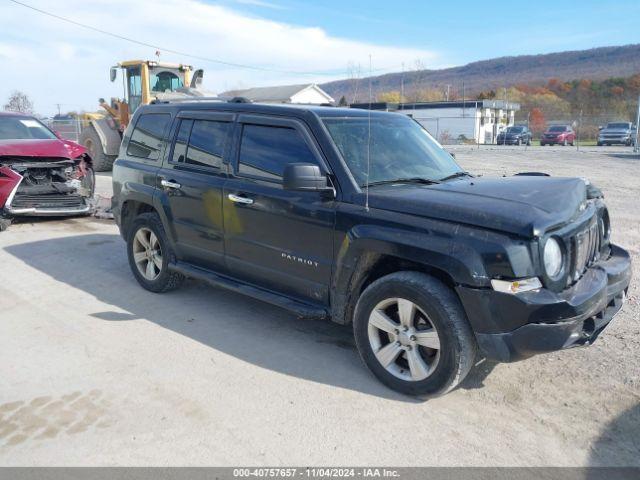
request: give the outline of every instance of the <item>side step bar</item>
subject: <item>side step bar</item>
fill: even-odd
[[[169,263],[169,269],[189,277],[204,281],[214,286],[237,292],[282,308],[292,312],[301,318],[320,319],[324,319],[328,317],[327,311],[323,308],[307,304],[269,291],[264,289],[240,282],[225,276],[182,262]]]

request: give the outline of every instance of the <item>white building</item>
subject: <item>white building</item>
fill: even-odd
[[[442,143],[455,143],[459,141],[470,141],[487,144],[495,143],[498,133],[508,126],[514,125],[515,112],[520,109],[520,104],[501,100],[467,100],[465,101],[419,102],[415,103],[388,103],[384,102],[352,104],[350,108],[358,108],[390,111],[409,115],[420,123],[437,139]]]
[[[222,96],[227,97],[243,97],[253,102],[260,103],[282,103],[305,104],[314,104],[318,105],[334,103],[334,99],[324,91],[317,84],[303,84],[299,85],[294,85],[267,87],[260,87],[241,90],[234,90],[223,93]]]

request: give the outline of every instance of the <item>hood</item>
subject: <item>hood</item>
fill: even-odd
[[[530,238],[540,234],[554,227],[567,223],[579,213],[581,204],[586,201],[586,186],[583,180],[576,178],[557,178],[538,176],[515,176],[517,177],[464,179],[433,185],[402,184],[374,186],[370,189],[369,202],[372,207],[477,226]]]
[[[18,140],[0,140],[0,156],[32,157],[55,158],[75,158],[87,152],[84,147],[72,141],[57,139],[23,139]]]
[[[601,133],[618,134],[622,134],[629,133],[631,129],[629,128],[605,128],[599,131]]]

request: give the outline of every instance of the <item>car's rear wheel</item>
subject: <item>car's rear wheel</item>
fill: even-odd
[[[158,293],[165,292],[179,287],[184,280],[184,276],[176,272],[169,270],[169,264],[175,260],[175,256],[170,246],[160,219],[156,213],[143,213],[136,218],[128,230],[127,250],[130,267],[137,281],[147,290]]]
[[[411,395],[437,395],[446,393],[463,380],[471,368],[477,348],[474,336],[459,299],[450,289],[433,277],[417,272],[398,272],[376,280],[363,292],[357,304],[354,319],[354,333],[359,352],[366,365],[379,380],[392,389]]]

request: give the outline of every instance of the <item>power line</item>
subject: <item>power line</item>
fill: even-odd
[[[158,45],[152,44],[85,24],[33,6],[17,0],[8,0],[13,3],[50,17],[99,33],[142,46],[147,47],[185,57],[226,66],[245,69],[292,75],[331,75],[337,73],[337,71],[312,72],[294,71],[237,63],[195,55],[180,51],[162,47]],[[390,70],[396,67],[382,69],[378,69],[378,71]]]

